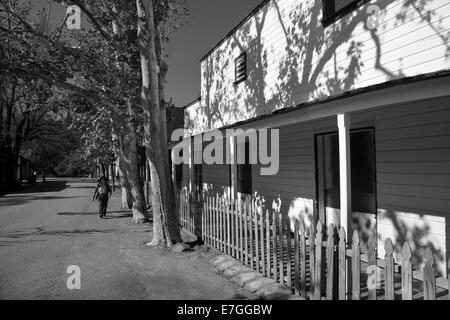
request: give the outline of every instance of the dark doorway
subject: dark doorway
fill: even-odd
[[[367,244],[370,233],[376,236],[376,180],[375,157],[375,137],[373,128],[352,130],[350,135],[351,155],[352,209],[352,226],[353,230],[359,230],[363,250],[367,250]],[[316,136],[316,162],[317,172],[318,218],[322,223],[327,224],[333,223],[338,225],[340,218],[340,197],[339,154],[339,139],[337,131],[332,133],[322,134]]]
[[[202,164],[194,164],[194,184],[193,186],[195,195],[200,198],[202,194],[203,182],[202,168]]]
[[[245,162],[237,165],[237,189],[238,197],[243,200],[250,198],[251,200],[252,190],[252,166],[250,162],[250,145],[249,141],[245,141]]]

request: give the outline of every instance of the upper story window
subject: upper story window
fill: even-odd
[[[323,17],[322,22],[324,27],[326,27],[334,22],[339,19],[346,14],[354,10],[369,0],[322,0],[323,13]]]
[[[247,65],[246,52],[242,52],[235,60],[235,80],[234,84],[237,84],[241,82],[246,80],[247,76]]]

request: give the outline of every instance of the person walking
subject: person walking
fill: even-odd
[[[98,179],[98,183],[95,190],[93,198],[93,200],[98,199],[99,203],[99,214],[100,218],[104,218],[106,216],[108,201],[112,194],[112,191],[107,178],[103,176]]]

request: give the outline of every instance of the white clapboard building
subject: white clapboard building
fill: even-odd
[[[364,242],[370,232],[379,239],[378,254],[384,256],[384,240],[389,237],[395,241],[397,253],[405,241],[411,242],[418,266],[425,248],[430,246],[435,254],[440,272],[444,274],[450,241],[450,0],[374,0],[370,1],[292,0],[265,0],[201,59],[201,97],[185,108],[186,141],[191,141],[192,151],[195,139],[214,129],[279,129],[279,172],[275,175],[261,175],[260,164],[195,164],[191,161],[179,167],[178,183],[191,191],[201,190],[233,198],[249,194],[262,200],[270,210],[274,200],[280,199],[282,214],[303,219],[307,225],[320,221],[359,230]],[[236,138],[223,143],[236,143]],[[247,142],[243,148],[252,148]],[[191,151],[191,160],[196,154]]]

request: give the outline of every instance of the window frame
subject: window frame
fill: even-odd
[[[322,24],[324,28],[325,28],[337,21],[347,14],[355,10],[370,1],[368,0],[355,0],[349,4],[342,8],[337,11],[334,10],[334,13],[330,14],[327,16],[325,16],[325,12],[327,7],[327,3],[328,3],[335,0],[322,0]]]
[[[247,52],[245,51],[241,52],[238,57],[234,59],[235,65],[235,78],[234,85],[238,85],[239,83],[244,82],[247,78]],[[244,69],[244,75],[239,78],[238,77],[238,63],[240,59],[244,59],[243,63]]]

